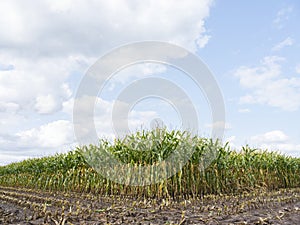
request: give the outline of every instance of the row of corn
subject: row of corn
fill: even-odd
[[[93,193],[104,195],[122,195],[138,197],[151,197],[155,198],[166,197],[180,198],[199,197],[209,194],[238,193],[247,192],[259,188],[274,190],[282,188],[300,187],[300,159],[265,150],[251,149],[248,145],[239,150],[231,150],[228,144],[223,145],[219,141],[197,136],[185,131],[169,131],[165,129],[157,129],[149,131],[143,130],[111,142],[102,138],[97,145],[83,146],[73,151],[48,157],[27,160],[0,167],[0,186],[7,186],[22,187],[56,191],[69,191]]]

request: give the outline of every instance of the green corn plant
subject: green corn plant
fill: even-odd
[[[273,190],[284,188],[300,187],[300,159],[282,155],[277,152],[255,149],[245,146],[240,150],[231,150],[228,143],[223,144],[219,141],[196,136],[186,131],[159,129],[149,130],[143,130],[128,135],[122,139],[117,139],[112,142],[104,139],[99,140],[99,145],[81,146],[70,152],[47,157],[30,159],[0,167],[0,186],[24,187],[45,190],[66,192],[70,191],[92,193],[104,195],[118,195],[153,198],[197,198],[208,194],[239,193],[261,187]],[[118,172],[128,179],[127,183],[138,181],[142,178],[131,176],[132,171],[128,170],[127,164],[133,165],[136,169],[148,165],[149,179],[154,182],[147,186],[128,186],[124,184],[117,184],[98,173],[96,169],[91,167],[87,159],[93,160],[97,164],[107,159],[109,153],[126,165]],[[169,168],[165,161],[173,153],[174,159],[187,158],[186,165],[180,165],[181,170],[170,177],[158,182],[158,171],[154,170],[156,162],[164,166],[161,173],[167,175]],[[193,152],[186,148],[181,146],[191,146]]]

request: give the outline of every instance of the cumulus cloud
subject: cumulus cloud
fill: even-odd
[[[55,148],[63,146],[67,144],[70,144],[74,142],[73,133],[73,126],[71,122],[66,120],[58,120],[53,122],[42,125],[42,126],[19,132],[15,135],[18,137],[18,141],[17,145],[20,147],[41,148]]]
[[[258,103],[259,104],[265,104],[273,107],[277,107],[287,111],[295,111],[299,109],[300,105],[299,99],[300,99],[300,77],[283,77],[281,69],[281,63],[285,59],[280,57],[274,56],[268,56],[263,59],[260,66],[252,67],[247,67],[243,66],[237,69],[234,74],[239,80],[241,86],[250,91],[250,92],[240,98],[240,103],[245,104],[245,103],[250,104]]]
[[[275,45],[272,49],[272,51],[278,51],[285,47],[290,46],[292,46],[294,44],[294,40],[292,38],[288,37],[286,39]]]
[[[131,2],[121,0],[105,1],[104,0],[98,1],[89,0],[85,1],[68,1],[70,0],[53,1],[45,0],[38,3],[22,2],[15,0],[5,0],[0,2],[0,23],[2,28],[0,32],[0,43],[14,50],[20,52],[20,46],[24,51],[35,50],[29,54],[37,54],[64,55],[76,52],[82,53],[86,55],[94,54],[98,55],[118,45],[133,41],[148,40],[159,40],[170,41],[182,45],[191,49],[198,47],[204,47],[208,40],[208,36],[204,26],[204,19],[209,16],[209,11],[212,1],[210,0],[200,1],[190,0],[182,2],[164,1],[145,1],[141,2],[137,1]]]
[[[76,60],[72,57],[64,59],[53,59],[49,60],[45,58],[40,58],[33,61],[23,58],[14,57],[13,55],[0,54],[0,61],[5,61],[10,62],[14,65],[14,69],[10,70],[0,71],[0,101],[8,103],[12,102],[20,106],[21,109],[35,109],[39,112],[44,113],[50,113],[61,107],[63,101],[67,100],[71,95],[72,93],[66,80],[70,75],[72,68],[80,68]],[[52,106],[48,105],[48,109],[44,109],[46,102],[51,103]]]
[[[48,94],[49,95],[43,96],[38,96],[36,99],[35,109],[36,109],[38,113],[45,114],[52,113],[56,111],[58,107],[58,105],[53,96]]]
[[[274,130],[261,134],[252,136],[250,139],[251,144],[255,145],[259,148],[261,149],[265,149],[279,151],[282,153],[293,156],[298,157],[300,157],[300,144],[292,143],[288,135],[283,132],[284,131],[278,130]]]
[[[61,84],[66,81],[72,72],[82,73],[100,56],[112,48],[129,42],[145,40],[155,40],[168,41],[179,44],[194,51],[197,47],[204,47],[208,40],[204,21],[209,15],[209,11],[212,1],[208,0],[202,1],[190,0],[182,2],[158,1],[129,2],[120,0],[108,1],[92,1],[46,0],[31,4],[14,0],[5,0],[0,2],[0,47],[1,51],[0,58],[0,101],[21,103],[33,108],[39,96],[46,96],[51,95],[58,106],[67,99],[60,99],[63,91]],[[147,74],[162,68],[153,67],[144,69]],[[49,109],[40,111],[54,111]]]
[[[289,139],[287,135],[283,132],[279,130],[274,130],[260,135],[252,136],[250,140],[257,143],[270,143],[279,142],[279,143],[288,141]]]
[[[146,40],[152,40],[165,41],[177,44],[194,51],[205,46],[209,40],[210,36],[205,27],[205,20],[209,15],[212,0],[197,1],[191,0],[179,2],[167,1],[137,1],[131,2],[120,0],[105,1],[55,0],[32,1],[2,0],[0,4],[0,109],[1,118],[0,125],[1,149],[12,149],[11,153],[32,148],[59,148],[71,141],[71,121],[74,97],[78,83],[89,66],[105,53],[118,46],[132,42]],[[128,76],[119,77],[116,82],[124,82],[130,78],[141,75],[145,76],[155,73],[161,73],[165,71],[165,66],[142,65],[139,74],[129,70]],[[144,116],[147,120],[157,115],[150,112],[136,112],[131,115],[131,124],[136,125],[142,122]],[[109,135],[106,129],[110,118],[106,112],[98,117],[98,126],[103,133]],[[35,126],[41,122],[45,121],[43,126]],[[111,101],[106,103],[102,106],[110,105]]]
[[[26,129],[13,133],[12,131],[8,132],[3,132],[0,128],[0,144],[1,148],[0,155],[0,165],[9,163],[7,162],[18,161],[26,158],[33,157],[39,157],[51,154],[68,151],[75,147],[76,145],[73,132],[73,125],[70,121],[64,120],[57,120],[51,122],[40,125],[30,129]]]
[[[78,138],[84,142],[96,141],[88,138],[92,138],[92,132],[95,127],[97,134],[98,138],[109,138],[111,139],[118,136],[119,132],[128,129],[133,132],[134,131],[141,128],[149,128],[150,122],[154,119],[158,117],[157,111],[145,110],[138,110],[132,109],[128,114],[124,114],[124,110],[121,109],[127,107],[127,103],[123,102],[109,101],[103,99],[99,97],[95,98],[85,96],[84,98],[76,99],[75,103],[77,106],[75,111],[77,118],[75,122],[75,128],[77,132]],[[113,114],[115,104],[119,104],[118,110]],[[94,111],[90,111],[90,106],[94,106]],[[92,118],[92,123],[87,122]]]
[[[53,1],[46,0],[31,4],[14,0],[0,2],[0,47],[1,51],[0,58],[0,101],[7,102],[14,102],[22,108],[26,107],[33,108],[41,114],[52,113],[62,108],[62,103],[68,99],[65,94],[65,86],[61,86],[73,72],[82,73],[100,56],[112,48],[129,42],[145,40],[155,40],[168,41],[179,44],[194,51],[199,47],[204,47],[208,40],[204,21],[209,15],[209,11],[212,0],[198,1],[192,0],[174,3],[170,1],[159,2],[147,1],[130,3],[122,0],[106,1],[71,1],[67,0]],[[163,68],[154,67],[144,68],[144,73],[151,73]],[[46,104],[44,100],[48,100]]]

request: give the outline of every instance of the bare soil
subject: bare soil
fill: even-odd
[[[10,225],[11,224],[29,225],[52,224],[58,225],[85,224],[198,224],[277,224],[296,225],[300,224],[300,189],[285,189],[271,192],[262,190],[258,190],[252,193],[245,193],[241,195],[206,196],[198,199],[184,200],[177,200],[163,199],[159,200],[151,199],[135,199],[127,197],[113,196],[99,196],[91,194],[74,193],[50,192],[20,188],[4,187],[0,187],[0,224]]]

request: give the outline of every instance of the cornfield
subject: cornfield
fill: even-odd
[[[139,131],[122,139],[116,139],[113,143],[101,138],[98,145],[82,146],[70,152],[47,157],[30,159],[0,167],[0,186],[36,189],[41,190],[71,192],[90,193],[108,196],[131,196],[137,198],[171,198],[176,199],[199,198],[211,194],[237,194],[251,191],[260,188],[267,190],[277,190],[281,188],[289,188],[300,187],[300,159],[265,150],[252,149],[248,146],[243,147],[240,151],[232,150],[228,143],[223,144],[216,140],[195,136],[185,131],[168,131],[164,128],[148,131]],[[170,177],[144,186],[133,186],[114,182],[98,173],[96,169],[90,166],[90,155],[101,161],[105,159],[107,152],[126,165],[130,165],[134,168],[143,165],[154,165],[162,162],[172,154],[179,157],[188,156],[188,162],[182,166],[181,170]],[[178,151],[180,146],[190,146],[193,151]],[[124,171],[117,171],[121,174],[129,173],[124,166]]]

